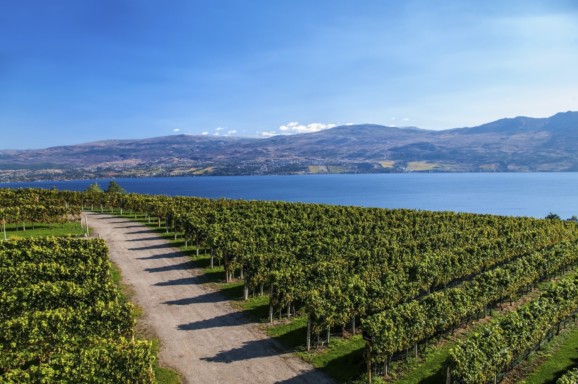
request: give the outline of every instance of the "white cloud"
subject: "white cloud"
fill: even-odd
[[[273,131],[262,131],[264,132],[259,132],[259,135],[263,137],[271,137],[275,136],[280,135],[280,133]]]
[[[178,132],[181,130],[179,128],[175,128],[174,130],[173,128],[173,132]]]
[[[257,132],[261,137],[271,137],[281,135],[287,135],[305,133],[309,133],[316,132],[332,128],[337,126],[337,124],[329,123],[313,123],[305,125],[298,122],[290,122],[286,124],[281,126],[280,126],[278,130],[265,131]]]
[[[206,131],[205,131],[200,134],[204,135],[208,135],[210,133]]]
[[[237,130],[230,130],[226,132],[225,136],[229,136],[233,135],[237,133]]]
[[[225,129],[221,127],[217,127],[216,129],[217,133],[219,131],[221,131]]]
[[[327,129],[332,128],[336,126],[336,124],[313,123],[305,125],[301,124],[297,122],[291,122],[287,124],[280,126],[279,130],[284,133],[307,133],[316,132]]]

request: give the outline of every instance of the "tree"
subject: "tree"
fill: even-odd
[[[554,213],[550,212],[545,218],[551,220],[559,220],[561,219],[560,216]]]
[[[101,188],[97,182],[93,183],[94,184],[89,185],[85,191],[86,192],[103,192]]]
[[[125,193],[126,191],[117,183],[113,180],[112,179],[109,183],[108,187],[106,190],[107,193]]]

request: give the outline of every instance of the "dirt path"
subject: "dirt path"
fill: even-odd
[[[162,346],[159,356],[162,363],[175,369],[181,373],[185,383],[285,383],[289,384],[312,383],[333,383],[330,379],[304,362],[284,352],[278,344],[264,335],[258,328],[233,309],[221,295],[200,284],[199,271],[194,269],[189,258],[181,254],[153,231],[145,226],[128,220],[108,215],[88,214],[88,222],[95,232],[108,243],[111,259],[122,269],[123,281],[135,289],[135,302],[142,307],[144,312],[143,320],[161,340]]]

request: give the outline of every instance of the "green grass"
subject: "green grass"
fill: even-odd
[[[286,347],[295,351],[303,351],[304,349],[306,338],[306,325],[307,321],[305,316],[299,316],[289,321],[286,319],[271,326],[267,327],[267,334],[271,337],[282,343]]]
[[[420,359],[411,359],[406,368],[408,373],[395,383],[412,384],[434,384],[446,382],[445,381],[444,363],[449,355],[449,351],[454,344],[455,343],[447,343],[442,346],[435,348],[429,348],[424,357]],[[393,367],[393,374],[395,374],[395,367]]]
[[[551,342],[541,354],[540,360],[544,359],[534,371],[533,373],[528,376],[524,383],[529,384],[548,384],[553,383],[568,370],[573,368],[578,367],[578,328],[574,328],[562,333]]]
[[[365,371],[365,363],[363,357],[365,342],[359,334],[348,339],[338,338],[331,338],[329,347],[318,351],[306,352],[297,352],[297,355],[310,363],[315,367],[323,371],[338,382],[343,383],[350,382],[358,378]]]
[[[54,236],[58,237],[69,236],[83,236],[86,232],[86,230],[82,228],[79,222],[68,222],[64,223],[34,224],[26,224],[26,230],[22,230],[22,224],[17,225],[6,225],[6,234],[8,239],[15,239],[29,237],[35,237]],[[3,239],[3,234],[0,230],[0,238]]]
[[[153,368],[157,384],[181,384],[181,378],[178,373],[168,368],[162,367],[158,365],[158,360],[155,361]],[[156,357],[158,354],[160,346],[159,341],[156,337],[152,339],[154,353]]]
[[[268,307],[269,301],[268,297],[265,293],[263,296],[257,296],[246,301],[240,301],[239,305],[243,312],[247,314],[251,318],[257,320],[255,321],[264,322],[268,321]]]
[[[170,369],[158,366],[158,364],[155,364],[154,371],[156,380],[158,384],[180,384],[181,380],[180,376],[174,371]]]

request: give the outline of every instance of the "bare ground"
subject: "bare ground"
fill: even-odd
[[[282,347],[262,333],[257,326],[231,307],[222,295],[202,284],[201,271],[195,269],[189,257],[185,256],[146,226],[118,217],[100,214],[87,214],[88,222],[95,234],[107,241],[109,247],[111,260],[117,264],[122,271],[123,281],[134,289],[135,295],[133,299],[143,310],[142,322],[161,340],[160,363],[176,370],[182,375],[184,383],[280,383],[284,384],[333,383],[330,379],[301,360],[284,351]]]

